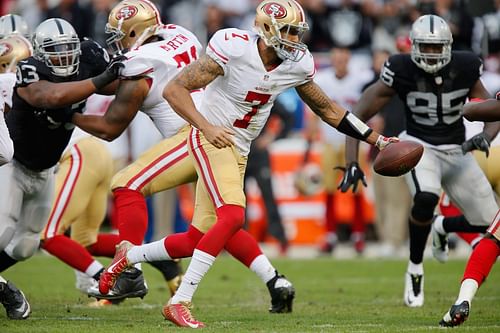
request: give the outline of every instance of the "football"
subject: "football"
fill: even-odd
[[[400,176],[408,172],[416,166],[422,156],[424,149],[422,144],[412,141],[402,141],[390,144],[386,148],[379,152],[374,162],[373,167],[375,172],[381,175],[395,177]]]

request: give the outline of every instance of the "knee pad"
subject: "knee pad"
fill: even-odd
[[[418,192],[414,197],[414,201],[411,213],[412,218],[417,221],[422,223],[429,224],[431,223],[435,208],[438,204],[439,198],[436,194],[428,192]]]
[[[218,221],[217,223],[225,223],[235,232],[240,229],[244,226],[245,216],[245,211],[243,207],[236,205],[232,205],[228,204],[230,205],[225,205],[221,207],[216,210]]]
[[[4,227],[0,227],[0,251],[3,251],[8,245],[12,239],[15,233],[15,225],[8,223],[9,224],[2,226]]]
[[[27,259],[34,255],[39,246],[40,240],[38,234],[26,234],[21,238],[19,238],[10,243],[5,250],[5,251],[9,256],[18,261],[22,261]]]

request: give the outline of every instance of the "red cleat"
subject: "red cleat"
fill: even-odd
[[[187,327],[195,329],[205,327],[204,323],[196,320],[192,315],[190,310],[192,306],[190,302],[182,302],[175,304],[170,304],[170,302],[164,306],[162,310],[162,314],[166,320],[170,321],[176,325],[182,327]]]
[[[99,292],[104,295],[108,294],[111,288],[113,288],[117,278],[123,271],[130,267],[130,263],[126,257],[128,250],[133,247],[132,243],[125,240],[116,245],[116,252],[112,262],[108,268],[101,274],[99,281]]]

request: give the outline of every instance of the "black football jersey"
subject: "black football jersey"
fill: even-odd
[[[15,89],[13,96],[13,105],[10,111],[6,115],[6,120],[9,131],[14,144],[14,158],[28,168],[32,170],[42,170],[54,166],[60,158],[69,141],[74,128],[72,123],[56,123],[47,116],[45,109],[30,105],[17,94]],[[46,80],[52,82],[66,82],[84,80],[99,74],[105,69],[109,59],[108,55],[99,45],[92,41],[83,41],[81,45],[81,55],[78,73],[68,77],[55,76],[44,63],[32,57],[18,63],[16,88],[26,86],[40,80]],[[67,107],[82,113],[87,101],[84,100]]]
[[[406,119],[406,129],[407,133],[433,145],[452,144],[461,144],[465,139],[465,129],[462,117],[463,105],[471,89],[482,73],[482,62],[477,56],[470,52],[462,51],[453,51],[450,63],[434,74],[429,74],[418,67],[413,62],[409,54],[400,54],[391,56],[384,65],[380,78],[383,83],[395,90],[405,105]]]

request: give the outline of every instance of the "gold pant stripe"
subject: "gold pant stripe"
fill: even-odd
[[[493,235],[496,239],[500,241],[500,210],[499,210],[496,215],[492,223],[487,230],[487,232]]]
[[[166,152],[160,156],[155,160],[144,168],[127,183],[126,187],[130,189],[139,191],[145,186],[159,174],[166,170],[175,164],[188,156],[187,143],[185,139],[183,142],[182,142],[174,148]]]
[[[190,135],[190,148],[194,155],[197,163],[201,171],[203,180],[210,196],[216,208],[223,206],[225,204],[219,190],[212,171],[208,157],[202,146],[200,138],[199,130],[192,127]]]
[[[49,238],[55,236],[57,233],[61,219],[72,196],[73,191],[80,175],[83,160],[81,152],[76,143],[71,149],[70,166],[65,178],[62,188],[57,197],[51,212],[45,232],[44,237]]]

